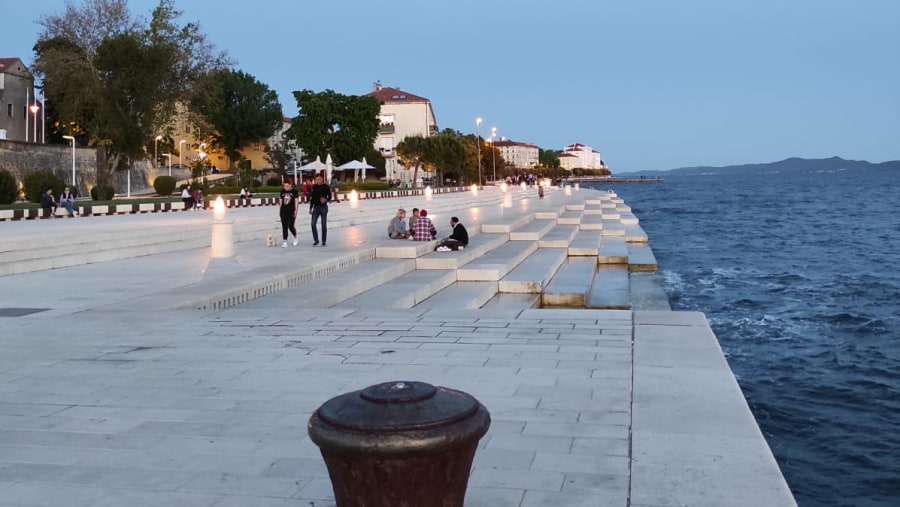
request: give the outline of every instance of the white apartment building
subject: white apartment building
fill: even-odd
[[[607,167],[602,159],[599,151],[594,150],[589,146],[578,143],[574,143],[565,147],[562,151],[560,158],[561,167],[563,163],[563,159],[562,155],[574,156],[578,160],[567,160],[566,164],[571,163],[576,164],[571,168],[594,169],[602,169]]]
[[[411,171],[406,171],[397,158],[395,149],[397,145],[407,137],[414,136],[429,137],[438,133],[438,129],[432,105],[429,99],[395,88],[382,86],[380,82],[375,82],[374,91],[367,94],[381,101],[382,105],[379,116],[380,120],[379,132],[375,142],[375,147],[386,160],[386,171],[388,180],[398,178],[406,182],[411,178]],[[430,176],[420,169],[419,174],[423,176]]]
[[[512,167],[516,169],[532,169],[539,164],[539,147],[533,144],[506,140],[502,140],[493,142],[494,147],[498,149],[507,167]]]
[[[558,155],[559,160],[560,168],[571,172],[573,169],[580,167],[581,159],[577,155],[567,152],[563,152]]]

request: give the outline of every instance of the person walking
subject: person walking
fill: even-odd
[[[543,185],[539,184],[538,185],[538,192],[539,198],[541,201],[544,197],[544,189]]]
[[[298,192],[288,180],[283,184],[283,188],[280,193],[280,207],[279,211],[282,230],[283,242],[281,247],[286,248],[288,245],[288,231],[293,235],[293,245],[298,246],[298,238],[295,223],[299,208],[299,197]]]
[[[40,206],[43,210],[49,210],[49,218],[55,218],[56,208],[57,210],[57,204],[53,195],[53,191],[52,187],[48,187],[45,191],[41,196]],[[47,211],[43,212],[47,214]]]
[[[78,216],[78,212],[74,210],[74,206],[75,198],[71,191],[69,187],[65,187],[63,192],[60,197],[59,201],[59,205],[65,208],[68,212],[69,216]]]
[[[319,244],[319,238],[317,228],[317,222],[321,217],[322,247],[326,246],[327,242],[327,225],[328,203],[331,197],[331,189],[324,181],[323,177],[320,175],[316,177],[316,182],[312,187],[310,193],[310,200],[309,213],[311,216],[311,228],[315,246]]]
[[[336,203],[340,202],[338,193],[339,189],[339,181],[336,175],[333,175],[331,181],[332,201]]]

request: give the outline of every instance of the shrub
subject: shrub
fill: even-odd
[[[98,201],[105,201],[113,199],[115,194],[115,190],[113,186],[109,185],[102,186],[96,186],[91,189],[90,193],[93,200]]]
[[[258,188],[262,186],[262,182],[256,179],[253,179],[251,182],[251,187],[255,189],[256,188]]]
[[[26,175],[23,182],[26,198],[28,200],[35,203],[39,203],[42,195],[48,187],[52,187],[55,199],[59,197],[66,185],[64,181],[58,177],[50,170],[41,170],[30,173]]]
[[[266,185],[269,186],[279,187],[282,186],[282,179],[279,177],[271,177],[266,180]]]
[[[10,204],[15,202],[18,192],[15,179],[9,171],[4,170],[0,170],[0,204]]]
[[[163,196],[167,196],[171,195],[174,190],[176,186],[176,182],[175,178],[167,175],[157,176],[153,184],[155,190],[158,195]]]
[[[344,183],[340,184],[340,191],[344,192],[348,192],[354,189],[358,191],[366,191],[389,190],[389,184],[382,182],[352,182],[348,183]]]

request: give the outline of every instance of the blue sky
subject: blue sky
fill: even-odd
[[[292,90],[329,88],[344,94],[367,94],[375,80],[431,99],[439,126],[474,133],[476,117],[483,117],[482,134],[495,125],[500,136],[556,149],[577,141],[599,149],[614,172],[773,161],[792,156],[815,158],[835,156],[873,161],[900,160],[900,1],[892,0],[627,0],[389,0],[261,0],[237,3],[208,0],[175,0],[187,20],[199,20],[211,42],[233,55],[239,67],[278,91],[286,116],[297,114]],[[4,2],[0,57],[19,56],[30,65],[40,15],[62,11],[63,0]],[[156,0],[130,0],[131,10],[147,16]]]

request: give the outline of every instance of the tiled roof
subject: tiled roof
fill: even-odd
[[[409,93],[399,89],[390,87],[382,87],[379,89],[365,95],[368,96],[372,96],[385,103],[420,102],[429,102],[429,99]]]
[[[6,72],[8,67],[11,67],[17,64],[21,64],[23,68],[27,71],[27,69],[24,65],[19,58],[16,58],[0,58],[0,72]]]
[[[517,146],[535,148],[540,148],[534,144],[521,142],[511,141],[496,141],[492,144],[499,147],[508,147]]]
[[[578,156],[570,153],[564,152],[559,154],[559,157],[569,157],[578,158]]]

